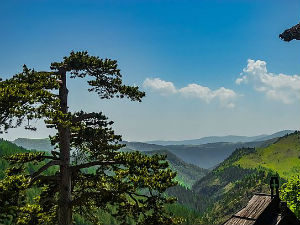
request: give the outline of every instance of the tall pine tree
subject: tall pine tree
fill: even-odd
[[[121,224],[127,224],[130,220],[138,224],[171,224],[175,221],[165,211],[163,206],[167,203],[171,203],[175,200],[165,196],[164,191],[168,188],[177,184],[173,180],[175,174],[170,170],[164,156],[157,155],[150,157],[137,152],[123,152],[117,151],[124,146],[120,142],[122,137],[115,134],[111,127],[113,122],[108,120],[101,112],[70,112],[68,102],[67,76],[74,78],[85,78],[89,86],[89,91],[97,93],[101,99],[122,98],[126,97],[133,101],[140,101],[146,95],[136,87],[127,86],[122,83],[122,76],[115,60],[107,59],[91,56],[86,52],[72,52],[69,56],[64,58],[62,62],[55,62],[51,64],[50,71],[36,71],[23,66],[23,72],[16,75],[9,79],[0,81],[0,132],[6,132],[8,129],[18,127],[28,121],[24,129],[37,130],[29,124],[32,119],[43,119],[47,127],[57,130],[57,134],[51,137],[51,143],[57,147],[49,156],[43,153],[23,153],[12,155],[7,158],[14,166],[7,171],[7,175],[0,183],[0,196],[2,200],[0,208],[3,220],[9,218],[16,224],[50,224],[69,225],[73,223],[74,212],[96,224],[98,210],[106,211],[116,218]],[[26,190],[33,187],[39,187],[41,192],[30,205],[25,200]],[[39,163],[40,168],[27,174],[24,170],[24,165],[29,163]],[[51,167],[57,167],[56,172],[51,174],[47,173]]]

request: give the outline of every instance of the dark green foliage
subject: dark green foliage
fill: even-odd
[[[8,224],[37,224],[39,220],[44,221],[46,225],[50,217],[46,214],[41,214],[41,207],[37,204],[38,200],[37,196],[40,194],[40,190],[35,187],[30,187],[28,177],[26,173],[37,170],[40,167],[46,163],[40,161],[39,165],[35,165],[31,163],[26,163],[27,165],[23,167],[15,166],[9,168],[9,164],[5,158],[10,158],[9,155],[16,159],[16,155],[21,155],[24,157],[29,156],[30,152],[22,148],[15,145],[8,141],[0,140],[0,166],[1,164],[0,173],[2,175],[0,178],[0,219],[3,223]],[[43,172],[49,175],[53,173],[53,169]],[[38,153],[37,156],[43,155],[46,153]],[[5,174],[5,170],[6,172],[6,177]]]
[[[90,86],[89,91],[93,91],[97,93],[101,99],[109,99],[114,97],[121,98],[127,97],[134,101],[141,101],[141,98],[145,96],[145,93],[139,91],[138,87],[134,87],[128,86],[122,84],[122,76],[118,67],[116,60],[106,59],[100,59],[99,57],[87,55],[89,54],[85,52],[71,52],[70,56],[64,58],[63,62],[58,62],[52,63],[50,68],[53,70],[61,70],[61,68],[71,73],[71,78],[77,78],[75,77],[83,78],[87,76],[91,79],[87,81]]]
[[[177,197],[177,202],[182,205],[196,211],[200,213],[201,212],[205,209],[201,203],[201,202],[205,202],[205,199],[201,196],[197,194],[192,190],[188,189],[187,188],[180,185],[178,185],[174,187],[168,189],[167,192],[168,195]],[[182,216],[185,218],[186,218],[186,216]],[[202,205],[202,209],[201,207]]]
[[[167,205],[167,210],[171,212],[174,215],[180,218],[181,218],[181,220],[182,224],[187,225],[193,225],[202,224],[201,221],[201,215],[197,210],[191,209],[191,208],[181,204],[174,204],[170,205]]]
[[[28,151],[15,145],[8,141],[4,141],[3,139],[0,139],[0,179],[2,179],[3,178],[5,174],[5,170],[9,167],[9,163],[2,157],[12,154],[17,153],[23,153],[28,152]]]

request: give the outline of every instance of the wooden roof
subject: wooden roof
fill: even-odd
[[[280,205],[280,200],[278,196],[273,196],[266,194],[255,194],[248,203],[246,207],[245,207],[235,214],[222,225],[300,225],[299,221],[293,213],[288,209],[284,215],[280,214],[279,203]]]
[[[271,211],[272,208],[274,212],[274,210],[279,203],[279,199],[275,197],[272,198],[271,195],[263,194],[255,194],[251,199],[245,208],[244,208],[235,214],[228,220],[223,224],[226,225],[249,225],[260,224],[260,220],[262,220],[262,215],[266,212]],[[275,220],[275,216],[274,218],[268,217],[267,220],[271,220],[275,222],[271,224],[276,224]],[[268,223],[264,224],[267,225]]]
[[[272,199],[270,195],[254,195],[249,202],[248,205],[236,214],[234,215],[239,216],[245,218],[253,219],[256,220],[269,205],[274,198]]]

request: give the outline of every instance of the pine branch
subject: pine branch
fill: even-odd
[[[121,162],[111,161],[93,161],[95,162],[91,162],[78,165],[72,166],[69,168],[73,171],[79,170],[84,168],[88,168],[90,167],[100,165],[98,166],[105,165],[110,165],[121,164]]]
[[[39,175],[50,167],[56,165],[60,165],[60,160],[53,160],[49,162],[43,166],[36,172],[35,172],[30,176],[33,178],[34,178]]]

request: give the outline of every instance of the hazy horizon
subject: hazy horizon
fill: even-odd
[[[123,138],[123,141],[138,142],[147,142],[166,141],[179,141],[194,140],[209,137],[221,137],[232,136],[251,137],[266,135],[271,135],[278,132],[289,130],[298,130],[296,129],[284,129],[282,130],[281,130],[269,133],[263,133],[252,135],[233,134],[217,135],[210,135],[198,137],[193,138],[179,139],[169,139],[165,140],[161,139],[151,140],[128,140]],[[12,136],[8,134],[3,134],[3,138],[10,141],[13,141],[19,138],[38,139],[44,139],[48,138],[47,136],[43,137],[31,137],[27,136],[19,137],[12,138]],[[6,135],[6,139],[5,137]]]

